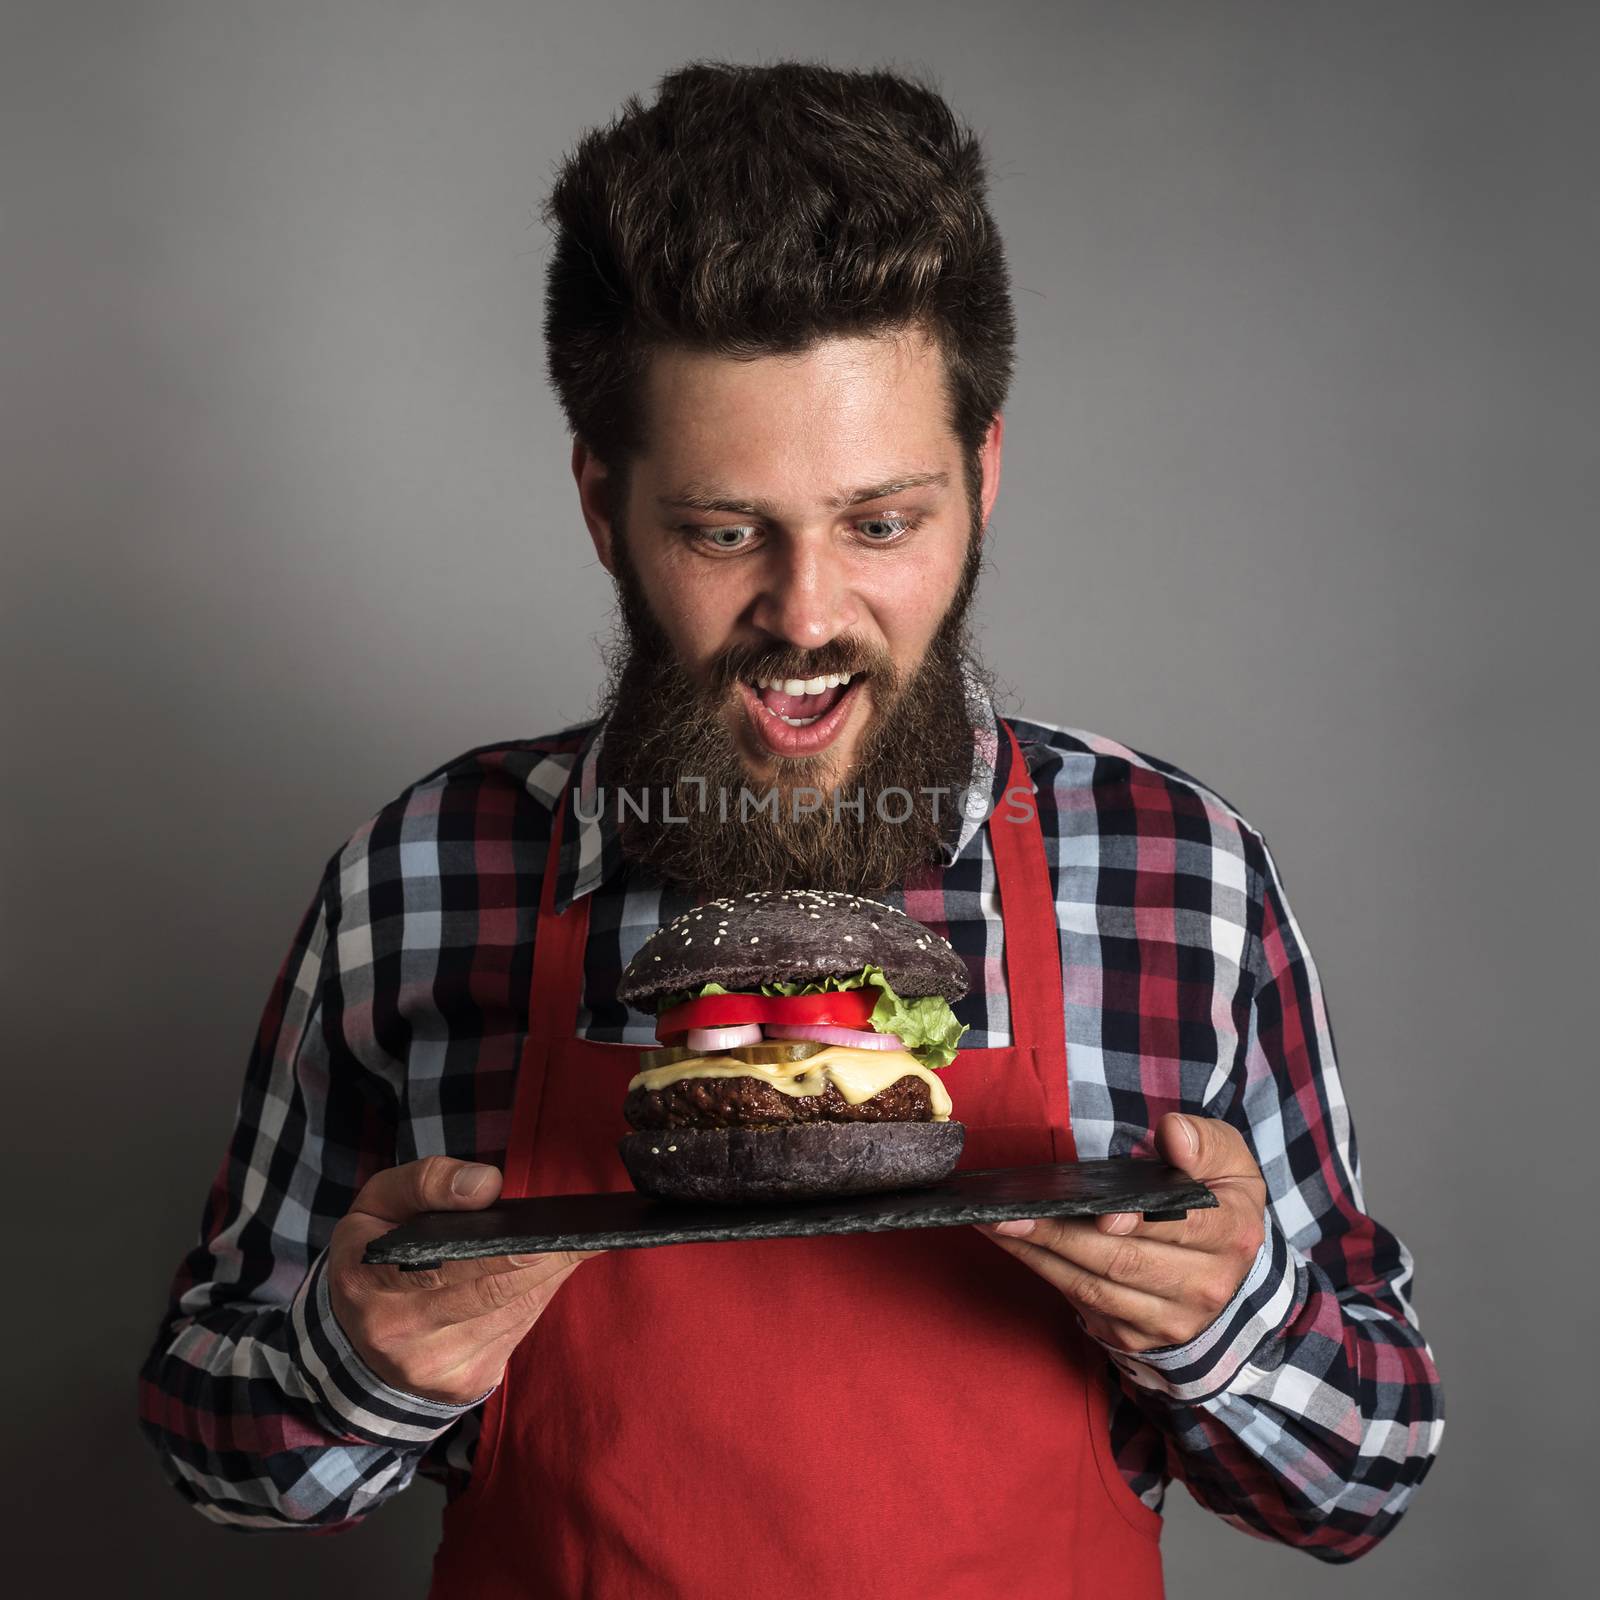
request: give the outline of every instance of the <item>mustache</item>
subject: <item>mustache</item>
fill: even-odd
[[[732,646],[712,660],[707,678],[714,692],[724,691],[739,681],[752,682],[761,679],[806,679],[846,673],[856,676],[872,675],[891,687],[897,674],[888,652],[849,639],[838,639],[809,652],[789,650],[774,651],[770,646]]]

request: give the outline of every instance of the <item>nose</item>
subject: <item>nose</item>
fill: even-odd
[[[748,614],[750,622],[764,632],[799,649],[815,650],[856,626],[860,610],[844,563],[820,541],[792,538],[772,541],[760,577],[760,588]]]

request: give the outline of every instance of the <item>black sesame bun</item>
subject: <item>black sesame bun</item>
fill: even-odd
[[[944,1180],[954,1169],[964,1145],[964,1126],[957,1121],[937,1122],[809,1122],[769,1127],[687,1128],[627,1134],[620,1144],[621,1155],[635,1188],[656,1198],[713,1204],[785,1202],[917,1187]]]
[[[617,993],[628,1006],[652,1013],[661,999],[714,981],[731,990],[756,989],[762,984],[853,973],[869,962],[880,967],[896,992],[904,996],[938,996],[953,1003],[968,992],[967,970],[946,939],[900,911],[878,901],[841,892],[790,890],[762,892],[704,902],[660,928],[647,940],[622,974]]]

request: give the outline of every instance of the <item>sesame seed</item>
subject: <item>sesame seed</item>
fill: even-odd
[[[753,944],[758,942],[758,936],[751,936],[749,943]]]
[[[675,1145],[669,1145],[667,1148],[669,1152],[675,1152],[679,1148]]]

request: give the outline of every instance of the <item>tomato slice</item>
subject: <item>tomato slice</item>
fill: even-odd
[[[769,996],[741,993],[703,996],[673,1008],[657,1017],[657,1040],[666,1045],[693,1029],[732,1026],[748,1023],[818,1024],[860,1029],[870,1027],[870,1018],[880,991],[874,987],[794,996]]]

